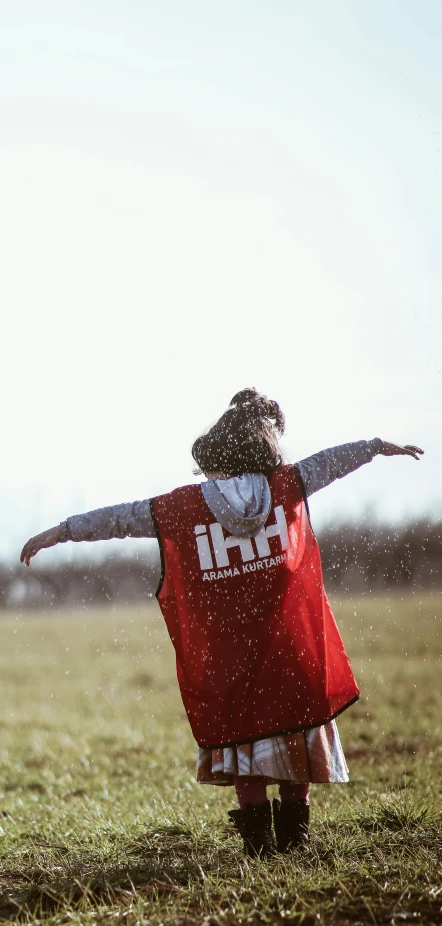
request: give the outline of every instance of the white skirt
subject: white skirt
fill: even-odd
[[[288,735],[280,735],[257,740],[252,743],[216,749],[198,749],[197,782],[218,785],[233,785],[233,776],[258,776],[268,778],[268,784],[289,781],[296,783],[344,783],[348,781],[348,770],[335,721],[331,721],[325,725]]]

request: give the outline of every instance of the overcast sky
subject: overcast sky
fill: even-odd
[[[442,243],[442,6],[438,0],[241,0],[62,0],[0,0],[0,303],[2,311],[1,393],[3,434],[0,556],[16,556],[27,537],[78,511],[155,494],[193,480],[190,447],[197,434],[217,418],[237,390],[251,384],[279,401],[287,416],[286,454],[293,461],[330,445],[375,436],[425,447],[425,459],[380,459],[317,496],[312,505],[314,524],[355,513],[390,518],[442,515],[441,459]]]

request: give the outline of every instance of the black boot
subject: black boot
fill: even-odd
[[[246,856],[261,857],[275,855],[276,848],[272,832],[272,816],[270,803],[267,799],[266,803],[254,804],[249,803],[242,808],[228,812],[229,817],[244,841],[244,851]]]
[[[278,851],[284,853],[289,852],[293,849],[301,846],[305,846],[309,837],[309,805],[305,799],[300,799],[295,802],[282,802],[274,798],[273,803],[273,809],[274,825]]]

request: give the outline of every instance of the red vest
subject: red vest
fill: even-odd
[[[195,739],[201,746],[213,748],[320,725],[336,716],[358,698],[359,691],[324,589],[319,549],[308,518],[300,478],[294,466],[282,466],[269,479],[272,503],[267,522],[255,538],[239,538],[228,534],[214,518],[198,485],[184,486],[150,501],[162,552],[163,578],[157,596],[176,654],[178,679],[184,704]]]

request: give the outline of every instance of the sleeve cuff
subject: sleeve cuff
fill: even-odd
[[[60,536],[59,543],[64,543],[71,539],[70,538],[68,530],[68,526],[67,521],[65,521],[60,523],[60,532],[61,530]]]
[[[381,438],[376,437],[369,442],[372,448],[375,455],[382,453],[383,447],[383,442]]]

